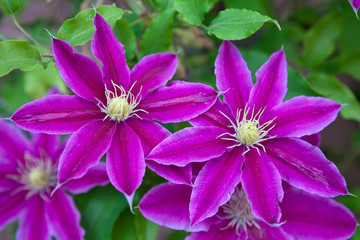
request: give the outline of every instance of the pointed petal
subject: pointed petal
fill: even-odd
[[[134,86],[131,92],[136,96],[140,94],[141,99],[145,99],[148,93],[152,90],[165,85],[172,78],[175,73],[177,66],[177,58],[176,54],[170,53],[156,53],[143,57],[134,67],[131,71],[130,86],[134,85]]]
[[[236,186],[240,183],[240,178],[244,161],[242,154],[243,152],[242,148],[236,148],[229,152],[224,154],[220,157],[209,161],[200,172],[194,183],[194,188],[191,196],[190,205],[190,220],[192,225],[208,217],[213,216],[218,211],[219,207],[227,202],[234,191]]]
[[[135,118],[131,118],[127,120],[126,119],[126,124],[132,128],[132,129],[136,134],[139,138],[141,142],[143,151],[144,151],[144,156],[147,156],[153,148],[166,138],[170,136],[171,132],[169,131],[164,127],[158,123],[153,121],[142,120]]]
[[[58,239],[67,240],[79,240],[83,239],[85,232],[80,225],[80,212],[76,208],[75,204],[73,200],[70,196],[65,194],[62,190],[59,190],[54,193],[50,202],[46,203],[45,207],[48,218],[47,221],[49,229],[52,235]]]
[[[140,103],[138,108],[146,111],[149,113],[142,113],[139,115],[145,119],[156,120],[165,123],[186,121],[201,114],[207,110],[216,102],[217,94],[215,90],[209,86],[199,83],[190,83],[178,81],[178,82],[170,86],[159,88],[148,94],[148,96]]]
[[[85,125],[71,136],[61,156],[60,157],[58,169],[58,180],[59,184],[62,184],[69,180],[82,177],[90,167],[94,166],[107,151],[109,149],[115,130],[116,126],[115,122],[109,121],[95,120]]]
[[[319,147],[320,147],[321,139],[321,135],[320,133],[316,133],[311,135],[306,135],[300,138],[301,139],[309,143],[314,146]]]
[[[288,138],[284,139],[268,140],[264,145],[268,154],[281,175],[282,179],[288,182],[295,187],[306,190],[306,191],[328,197],[332,197],[348,193],[345,180],[340,174],[335,164],[328,160],[326,158],[320,149],[302,140],[294,138]]]
[[[273,164],[264,152],[260,151],[260,155],[255,149],[252,149],[245,154],[245,167],[241,177],[242,186],[246,194],[254,215],[260,219],[271,224],[279,223],[281,215],[279,204],[283,197],[283,192],[281,184],[281,179],[280,175]]]
[[[218,98],[217,99],[214,105],[208,110],[204,113],[197,117],[189,120],[189,122],[192,126],[196,127],[213,126],[228,129],[231,124],[230,120],[227,118],[229,118],[234,122],[236,121],[235,120],[231,111],[231,110],[228,105],[224,103]]]
[[[91,46],[94,56],[102,62],[102,70],[103,81],[107,86],[108,90],[114,91],[111,81],[120,86],[124,87],[125,90],[128,90],[130,78],[130,70],[126,63],[124,47],[115,36],[111,27],[105,20],[103,17],[96,13],[94,20],[94,24],[96,29],[94,35],[92,39]]]
[[[191,164],[189,164],[183,167],[180,167],[172,165],[165,165],[157,163],[156,162],[151,160],[147,160],[146,163],[147,167],[148,167],[153,171],[157,173],[160,176],[173,183],[180,184],[184,184],[191,185],[192,175],[192,171]]]
[[[57,162],[57,159],[54,159],[54,154],[55,156],[60,146],[60,136],[58,135],[52,135],[41,133],[32,133],[32,140],[36,153],[38,156],[42,156],[42,154],[46,154],[46,156],[51,157],[49,158]]]
[[[235,113],[237,109],[243,109],[249,97],[250,91],[252,87],[252,82],[251,73],[247,66],[238,49],[229,41],[224,41],[219,50],[219,54],[216,59],[215,64],[215,74],[217,79],[216,83],[217,87],[224,97],[224,102],[230,105],[232,109]]]
[[[230,150],[226,147],[233,145],[233,142],[224,140],[217,137],[225,132],[224,129],[215,127],[195,127],[193,128],[186,128],[175,133],[171,136],[167,138],[152,150],[148,157],[149,160],[153,160],[161,164],[169,165],[184,166],[191,162],[200,162],[209,160],[209,159],[221,156],[224,152]]]
[[[334,239],[349,239],[355,232],[357,223],[355,218],[351,211],[341,204],[331,199],[318,196],[318,195],[308,193],[299,189],[291,188],[292,187],[287,188],[283,187],[286,189],[283,201],[281,204],[282,214],[283,212],[282,220],[287,222],[280,227],[290,234],[296,236],[300,239],[317,239],[321,240]]]
[[[86,172],[84,176],[78,179],[74,179],[69,181],[62,186],[68,191],[73,194],[76,194],[85,193],[94,187],[99,186],[103,186],[109,183],[109,179],[107,175],[106,168],[106,164],[103,162],[99,162],[98,164],[92,167]]]
[[[4,192],[0,193],[0,230],[2,230],[6,225],[8,223],[18,218],[19,214],[23,209],[26,205],[26,203],[25,199],[26,193],[25,191],[22,191],[15,194],[13,194],[10,192]]]
[[[16,239],[27,240],[46,240],[50,239],[50,235],[49,230],[47,225],[45,207],[45,202],[39,195],[35,195],[27,200],[27,204],[26,209],[20,219],[18,230],[16,234]]]
[[[281,50],[271,55],[269,60],[256,72],[257,81],[251,91],[249,98],[249,106],[253,107],[255,104],[256,112],[262,107],[266,107],[267,110],[269,110],[273,107],[281,103],[283,100],[287,91],[287,64],[284,51]]]
[[[243,230],[240,235],[238,239],[248,240],[246,239],[253,240],[290,240],[294,239],[293,237],[288,234],[280,227],[273,227],[264,222],[260,220],[259,220],[255,222],[258,226],[258,227],[254,225],[250,226],[247,226],[247,231]]]
[[[357,17],[358,8],[359,9],[360,7],[360,0],[349,0],[350,3]]]
[[[51,134],[69,134],[74,132],[87,123],[95,119],[102,119],[105,115],[100,111],[99,107],[94,104],[82,99],[77,96],[63,95],[58,95],[54,94],[28,103],[22,106],[16,111],[12,117],[12,120],[20,127],[26,130],[36,132],[43,132]]]
[[[112,184],[113,184],[116,189],[128,196],[132,195],[142,182],[142,179],[145,173],[146,164],[145,164],[143,152],[140,141],[138,137],[130,127],[124,122],[119,122],[117,126],[112,142],[107,155],[107,160],[106,164],[108,175]]]
[[[75,53],[71,45],[64,41],[59,39],[53,38],[53,44],[52,48],[56,65],[59,70],[59,75],[63,78],[66,85],[75,93],[80,97],[92,102],[96,104],[98,103],[98,99],[104,103],[106,103],[104,84],[102,81],[102,78],[100,70],[97,64],[94,60],[87,56],[77,53]]]
[[[269,135],[275,135],[278,137],[299,137],[316,133],[321,131],[333,121],[334,121],[342,106],[331,100],[319,97],[313,97],[297,96],[275,107],[264,116],[264,122],[275,118],[274,122],[275,126],[269,133]]]

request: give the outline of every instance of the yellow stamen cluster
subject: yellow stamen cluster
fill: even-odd
[[[43,169],[39,167],[38,167],[30,170],[30,174],[29,172],[28,177],[29,182],[34,188],[41,189],[45,188],[48,184],[49,183],[50,175],[48,172]]]

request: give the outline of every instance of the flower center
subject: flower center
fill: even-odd
[[[129,104],[125,98],[121,96],[119,97],[113,98],[109,100],[108,105],[108,113],[114,118],[119,121],[121,121],[129,117],[130,108]]]
[[[247,145],[250,145],[257,141],[259,138],[259,131],[258,124],[254,122],[245,122],[238,127],[237,132],[237,137],[240,141],[241,142]]]
[[[49,183],[50,177],[49,173],[43,169],[39,167],[35,168],[33,168],[28,175],[28,178],[29,182],[34,188],[41,189],[45,188]]]

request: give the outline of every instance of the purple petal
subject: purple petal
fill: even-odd
[[[190,220],[192,225],[206,218],[214,215],[218,211],[219,207],[227,202],[234,191],[236,186],[240,182],[240,178],[244,161],[242,148],[236,148],[229,152],[224,154],[220,157],[209,161],[200,172],[194,183],[194,188],[191,196],[190,205]]]
[[[279,223],[281,215],[279,204],[283,197],[283,192],[281,184],[281,179],[280,175],[273,164],[264,152],[260,151],[260,155],[255,149],[252,149],[245,154],[245,167],[241,176],[241,180],[242,186],[246,194],[252,210],[253,214],[260,219],[270,224]]]
[[[228,105],[224,103],[218,98],[217,99],[214,105],[208,110],[204,113],[197,117],[190,120],[189,119],[190,124],[196,127],[210,126],[214,126],[223,128],[228,129],[231,124],[228,118],[229,118],[234,122],[236,122],[231,111],[231,110]],[[227,117],[223,116],[226,115]]]
[[[107,175],[106,168],[106,164],[103,162],[99,162],[98,164],[92,167],[86,172],[84,176],[78,179],[74,179],[69,181],[65,184],[64,183],[64,188],[73,194],[76,194],[85,193],[91,189],[96,186],[103,186],[109,183],[109,179]]]
[[[309,143],[314,146],[319,147],[320,147],[321,139],[321,135],[320,133],[316,133],[311,135],[306,135],[300,138],[301,139]]]
[[[184,240],[240,240],[240,239],[236,232],[235,228],[229,227],[227,227],[227,225],[225,221],[223,221],[213,226],[207,231],[205,231],[193,233]],[[254,240],[250,238],[249,238],[249,240]]]
[[[69,180],[82,177],[90,167],[94,166],[107,151],[109,149],[116,127],[115,122],[109,121],[95,120],[85,125],[72,135],[69,140],[61,156],[60,157],[58,169],[58,178],[59,184],[62,184]]]
[[[316,133],[321,131],[333,121],[334,121],[342,106],[331,100],[319,97],[313,97],[297,96],[275,107],[263,117],[263,122],[266,122],[275,118],[274,122],[275,126],[268,134],[279,137],[299,137]]]
[[[71,45],[64,41],[59,39],[53,38],[53,50],[55,62],[57,67],[58,67],[60,76],[64,79],[65,84],[75,93],[82,98],[97,104],[99,100],[106,104],[104,83],[102,82],[102,78],[100,70],[98,66],[94,60],[87,56],[77,53],[75,53]]]
[[[215,74],[217,79],[216,83],[217,87],[224,97],[224,102],[230,105],[232,109],[235,113],[237,109],[243,109],[249,97],[250,91],[252,87],[252,82],[251,73],[247,66],[238,49],[229,41],[224,41],[219,50],[219,54],[215,62]]]
[[[224,152],[230,150],[226,147],[233,145],[232,142],[224,140],[217,137],[225,132],[224,129],[215,127],[195,127],[191,128],[186,128],[175,133],[171,136],[167,138],[153,149],[147,159],[153,160],[161,164],[169,165],[184,166],[191,162],[200,162],[209,160],[209,159],[221,156]]]
[[[139,108],[147,111],[149,113],[142,113],[140,116],[146,119],[159,121],[163,123],[186,121],[201,114],[207,110],[216,102],[217,94],[215,90],[209,86],[199,83],[187,83],[178,81],[178,82],[170,86],[159,88],[148,94],[148,96],[139,104]]]
[[[192,171],[191,164],[189,164],[183,167],[180,167],[172,165],[165,165],[154,162],[156,161],[147,160],[146,163],[147,167],[148,167],[153,171],[164,178],[173,183],[180,184],[184,184],[191,185],[192,175]]]
[[[19,175],[17,168],[18,166],[14,160],[14,163],[10,163],[3,161],[5,160],[0,154],[0,194],[11,194],[6,192],[10,192],[19,187],[21,187],[20,183],[14,180],[9,178],[9,175]]]
[[[34,147],[35,150],[37,155],[40,156],[45,153],[51,159],[55,161],[57,161],[58,160],[54,158],[60,146],[60,136],[58,135],[52,135],[41,133],[32,133],[32,139]]]
[[[22,191],[14,194],[10,192],[1,192],[0,195],[0,230],[2,230],[6,225],[8,223],[18,218],[19,214],[23,209],[26,205],[25,197],[27,192],[26,191]]]
[[[281,50],[271,55],[269,60],[256,72],[257,81],[251,91],[249,98],[249,106],[253,107],[255,104],[256,112],[262,107],[266,107],[267,110],[269,110],[273,107],[281,103],[283,100],[287,91],[287,64],[284,51]]]
[[[119,122],[117,126],[111,145],[107,154],[107,160],[106,165],[109,178],[114,187],[129,197],[133,195],[135,191],[140,185],[145,172],[146,165],[145,164],[143,152],[140,141],[138,137],[135,133],[128,125],[123,122]]]
[[[359,9],[360,7],[360,0],[349,0],[350,3],[357,17],[358,8]]]
[[[30,199],[26,201],[26,209],[20,219],[18,230],[16,234],[16,239],[27,240],[50,240],[50,235],[49,230],[47,225],[45,207],[45,201],[38,195],[33,195]]]
[[[354,233],[356,229],[357,223],[355,218],[351,211],[341,204],[331,199],[318,196],[318,195],[308,193],[301,190],[288,187],[290,188],[286,188],[284,198],[281,207],[283,215],[281,220],[287,222],[280,227],[290,234],[296,236],[300,239],[317,239],[321,240],[334,239],[349,239]]]
[[[46,212],[48,217],[47,222],[49,226],[50,233],[58,239],[67,240],[80,240],[84,238],[85,231],[81,228],[80,223],[80,214],[76,207],[74,202],[72,198],[64,193],[62,190],[58,190],[52,197],[50,202],[46,204]]]
[[[240,235],[238,239],[251,240],[290,240],[294,239],[293,237],[288,234],[280,227],[273,227],[264,222],[260,220],[256,222],[259,227],[259,229],[256,225],[251,226],[247,226],[247,232],[243,230]]]
[[[109,90],[114,91],[113,86],[111,81],[120,86],[124,87],[125,90],[128,90],[130,78],[130,70],[126,63],[124,47],[115,36],[111,27],[105,20],[103,17],[96,13],[94,20],[94,24],[96,29],[94,35],[92,39],[91,46],[94,56],[102,62],[102,71],[103,81],[107,86]]]
[[[278,170],[282,178],[283,179],[295,187],[306,190],[306,191],[328,197],[332,197],[348,193],[345,180],[340,174],[335,164],[328,160],[326,158],[319,148],[312,145],[302,140],[294,138],[288,138],[284,139],[268,140],[264,145],[271,160]]]
[[[143,151],[144,152],[144,156],[147,156],[153,148],[166,138],[170,136],[171,132],[161,125],[160,124],[153,121],[142,120],[135,118],[131,118],[126,121],[126,125],[130,126],[139,138],[141,142]]]
[[[74,132],[87,123],[95,119],[102,119],[105,115],[100,111],[99,107],[94,104],[82,99],[77,96],[63,95],[56,95],[54,94],[28,103],[22,106],[16,111],[12,117],[12,119],[17,125],[26,130],[36,132],[43,132],[51,134],[69,134]]]
[[[164,86],[174,75],[177,67],[177,58],[176,54],[170,53],[157,53],[146,56],[139,61],[134,67],[131,71],[130,86],[134,85],[134,86],[131,92],[136,96],[140,93],[141,99],[145,99],[147,95],[150,91],[155,89],[160,86]]]

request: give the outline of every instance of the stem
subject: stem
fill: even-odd
[[[41,57],[45,57],[52,58],[55,56],[52,54],[40,54]]]

